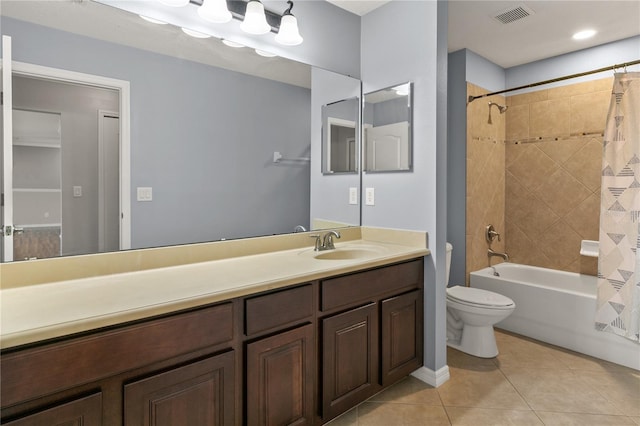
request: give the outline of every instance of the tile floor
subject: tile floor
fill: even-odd
[[[330,422],[329,426],[407,426],[430,425],[578,425],[582,426],[623,425],[640,425],[640,372],[507,332],[495,330],[500,354],[495,359],[482,359],[469,356],[461,352],[448,348],[448,362],[451,379],[438,388],[434,388],[412,377],[405,379]]]

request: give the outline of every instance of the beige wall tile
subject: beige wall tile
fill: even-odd
[[[529,135],[534,138],[541,137],[555,137],[565,135],[569,135],[571,131],[571,101],[568,97],[559,99],[537,102],[530,104],[530,116]]]
[[[611,96],[611,90],[603,91],[574,96],[571,97],[571,134],[580,133],[601,132],[604,130]]]
[[[570,265],[578,259],[582,237],[573,230],[564,220],[560,220],[546,230],[544,237],[547,243],[541,247],[542,251],[553,263],[556,267],[553,269],[562,269]]]
[[[602,157],[602,139],[592,137],[587,139],[580,150],[579,150],[564,163],[563,167],[585,186],[592,191],[596,191],[600,187],[601,183]]]
[[[545,101],[548,100],[548,90],[540,90],[538,91],[521,94],[509,96],[507,98],[507,104],[509,107],[514,106],[534,103],[535,102]]]
[[[576,138],[565,138],[565,139],[546,141],[536,143],[535,146],[539,148],[555,161],[561,164],[565,162],[573,155],[584,146],[584,140]]]
[[[599,240],[600,204],[600,193],[593,193],[567,214],[564,219],[566,223],[570,226],[580,235],[582,239],[589,240]]]
[[[531,146],[527,151],[527,156],[521,156],[512,163],[507,169],[515,177],[530,191],[535,191],[546,179],[552,173],[560,166],[541,150],[536,147],[535,144],[530,144]]]
[[[525,139],[529,137],[529,104],[510,106],[506,113],[506,139],[512,141],[512,140]]]
[[[569,212],[574,209],[593,193],[583,185],[569,173],[562,168],[558,168],[555,172],[548,176],[545,182],[537,188],[534,194],[535,196],[549,206],[554,213],[561,217],[565,216]]]

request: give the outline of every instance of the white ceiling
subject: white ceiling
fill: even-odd
[[[634,36],[640,34],[640,0],[572,0],[568,1],[550,0],[499,1],[494,0],[449,0],[448,5],[449,22],[448,33],[449,52],[467,48],[504,68],[510,67],[583,49]],[[359,15],[363,15],[389,2],[386,1],[327,0],[336,5]],[[497,13],[523,4],[535,13],[506,25],[493,18]],[[576,42],[571,37],[573,33],[586,28],[593,28],[599,32],[592,39]]]

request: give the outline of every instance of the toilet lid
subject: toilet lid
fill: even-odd
[[[447,287],[447,297],[453,300],[456,300],[464,303],[484,306],[505,307],[513,305],[514,303],[511,299],[505,296],[486,290],[462,286]]]

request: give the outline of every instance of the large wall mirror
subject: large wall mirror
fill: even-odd
[[[28,245],[50,244],[52,237],[40,238],[47,227],[60,242],[53,255],[71,255],[101,252],[116,244],[104,235],[100,244],[100,232],[109,234],[109,222],[100,229],[99,216],[111,210],[99,201],[100,182],[89,174],[111,163],[99,163],[96,146],[86,147],[88,137],[71,138],[81,130],[91,133],[96,145],[98,133],[117,134],[120,115],[130,112],[130,221],[130,249],[289,233],[298,228],[312,229],[310,184],[312,141],[312,110],[320,122],[320,112],[313,108],[312,66],[277,57],[262,57],[249,48],[233,49],[222,44],[221,40],[192,38],[173,25],[154,25],[129,12],[91,1],[3,1],[0,13],[2,34],[11,36],[13,61],[126,81],[130,84],[130,111],[120,111],[112,92],[76,95],[67,101],[74,107],[81,101],[89,106],[92,123],[73,124],[79,113],[51,103],[39,104],[26,95],[40,93],[40,98],[52,99],[47,93],[74,86],[71,82],[56,82],[63,87],[43,90],[44,80],[30,81],[28,75],[14,75],[14,107],[32,115],[51,114],[59,118],[60,142],[46,152],[34,146],[22,147],[23,152],[39,150],[35,162],[48,158],[62,163],[46,169],[62,171],[55,188],[44,188],[60,200],[60,218],[45,207],[37,211],[50,222],[26,223],[22,236],[29,236]],[[348,225],[360,225],[360,215],[335,218],[323,213],[323,220]],[[342,205],[345,193],[322,192],[322,205],[330,205],[334,195]],[[48,256],[26,252],[15,259]],[[354,96],[350,91],[342,95],[342,99]]]
[[[322,170],[324,174],[347,173],[357,173],[359,166],[359,136],[360,132],[359,115],[359,98],[351,98],[324,105],[322,107]]]
[[[412,171],[412,83],[406,83],[369,93],[364,95],[363,119],[364,158],[364,171],[368,173],[377,172],[391,172]]]

